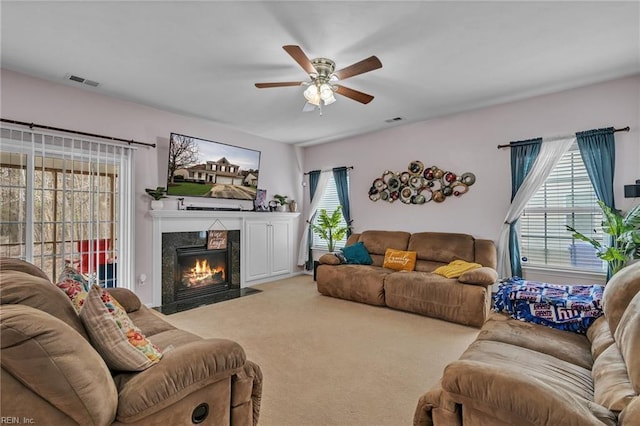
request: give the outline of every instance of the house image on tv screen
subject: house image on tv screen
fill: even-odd
[[[200,164],[189,168],[176,171],[176,175],[183,175],[185,180],[200,181],[207,183],[237,185],[242,185],[245,177],[239,173],[239,166],[231,163],[224,157],[217,161],[208,161],[204,164]]]
[[[172,133],[170,142],[168,181],[168,195],[249,200],[255,200],[259,174],[260,152],[244,148]]]

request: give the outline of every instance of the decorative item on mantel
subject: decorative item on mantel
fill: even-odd
[[[165,194],[166,192],[166,188],[160,186],[155,188],[145,188],[145,192],[154,199],[151,202],[151,210],[161,210],[163,207],[163,202],[161,201],[163,198],[167,198]]]
[[[398,199],[404,204],[424,204],[430,201],[441,203],[448,197],[452,195],[458,197],[466,193],[471,185],[475,184],[476,178],[473,173],[467,172],[460,175],[450,171],[446,171],[435,166],[425,168],[421,161],[412,161],[409,165],[407,171],[399,172],[385,171],[382,176],[374,180],[369,190],[369,199],[373,201],[383,200],[389,202],[393,202]]]
[[[287,196],[280,195],[275,193],[274,198],[278,203],[277,208],[277,210],[282,212],[287,211],[288,203],[287,198],[289,197]]]

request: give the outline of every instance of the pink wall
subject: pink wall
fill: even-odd
[[[305,170],[324,169],[343,165],[355,167],[351,172],[351,209],[356,232],[371,229],[393,229],[414,232],[424,230],[467,233],[496,241],[508,208],[511,188],[510,167],[510,154],[508,149],[497,150],[497,145],[535,137],[549,137],[572,134],[578,131],[611,126],[616,128],[630,126],[632,131],[616,133],[616,165],[615,186],[617,207],[625,210],[638,203],[640,199],[623,199],[623,185],[632,183],[640,177],[640,75],[586,87],[481,109],[402,126],[333,143],[309,147],[304,150]],[[458,198],[453,197],[440,204],[432,202],[422,205],[406,205],[398,201],[391,203],[381,201],[373,202],[368,199],[368,190],[373,180],[381,175],[385,170],[404,171],[412,160],[421,160],[427,167],[433,165],[456,172],[473,172],[478,180],[467,193]]]
[[[497,150],[495,146],[514,140],[572,134],[578,131],[611,126],[632,128],[629,133],[616,133],[617,158],[615,184],[617,206],[625,210],[638,203],[638,199],[623,199],[623,186],[640,178],[640,76],[621,79],[582,88],[395,127],[382,131],[331,143],[301,149],[235,131],[215,122],[183,116],[107,97],[93,90],[83,90],[30,77],[3,69],[0,81],[0,115],[5,118],[31,122],[159,144],[157,149],[140,147],[136,155],[135,175],[136,201],[135,228],[135,275],[145,274],[151,277],[151,222],[148,212],[149,200],[143,188],[162,185],[166,178],[166,161],[169,132],[178,132],[262,151],[260,187],[268,189],[268,194],[283,193],[298,201],[303,199],[301,172],[345,165],[354,167],[351,173],[352,212],[356,231],[371,229],[395,229],[413,232],[426,230],[469,233],[481,238],[496,239],[509,204],[510,184],[509,150]],[[434,165],[460,173],[469,171],[476,175],[477,181],[467,194],[438,204],[431,202],[421,206],[369,201],[367,192],[373,180],[386,170],[403,171],[412,160],[420,160],[427,166]],[[136,285],[136,291],[145,303],[151,302],[151,285]]]
[[[157,144],[157,148],[139,147],[135,155],[135,274],[136,280],[142,273],[151,278],[151,219],[148,213],[151,198],[143,192],[145,187],[165,186],[168,149],[168,139],[171,132],[177,132],[262,151],[259,187],[267,189],[268,196],[278,193],[287,194],[291,199],[302,200],[301,172],[293,146],[238,132],[214,122],[192,118],[116,99],[100,94],[98,90],[84,90],[31,77],[2,68],[0,82],[0,113],[2,118],[29,122]],[[145,304],[152,301],[151,283],[143,285],[136,284],[136,292]],[[220,200],[214,203],[239,205],[237,201]],[[184,201],[205,204],[205,200],[197,198]],[[245,208],[251,208],[251,203],[243,202]],[[171,203],[173,199],[166,199],[165,205]],[[171,205],[164,208],[178,208]]]

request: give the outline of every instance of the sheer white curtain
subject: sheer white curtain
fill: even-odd
[[[309,260],[309,248],[308,244],[309,238],[309,223],[312,219],[326,189],[330,174],[333,171],[322,171],[319,177],[314,197],[310,204],[309,209],[306,213],[306,221],[299,247],[298,262],[299,267],[303,265]]]
[[[506,215],[505,220],[501,228],[498,243],[498,273],[501,278],[506,278],[512,275],[511,269],[509,247],[509,234],[510,224],[519,218],[528,202],[543,184],[562,156],[576,140],[575,136],[553,139],[544,139],[537,157],[531,170],[523,182],[515,196]]]

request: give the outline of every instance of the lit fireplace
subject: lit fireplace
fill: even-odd
[[[240,265],[240,230],[229,230],[227,234],[227,245],[221,249],[207,250],[207,233],[194,231],[186,232],[162,233],[162,303],[161,312],[169,314],[203,305],[228,300],[258,291],[250,288],[241,288]]]
[[[193,267],[184,272],[182,278],[182,286],[189,288],[198,287],[223,283],[225,282],[225,268],[220,266],[214,267],[211,266],[206,259],[202,260],[197,259]]]
[[[182,300],[205,295],[229,289],[229,283],[227,279],[228,261],[228,249],[222,249],[209,250],[206,246],[190,246],[186,247],[176,247],[177,266],[175,280],[176,285],[174,286],[176,300]]]

